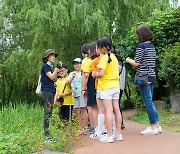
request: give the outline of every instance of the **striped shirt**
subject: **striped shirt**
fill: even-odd
[[[140,64],[137,69],[136,75],[139,77],[141,77],[148,74],[149,77],[151,77],[151,82],[155,82],[156,78],[155,68],[156,62],[156,52],[155,48],[152,43],[141,43],[137,46],[136,50],[135,59],[134,57],[135,62],[140,63]]]

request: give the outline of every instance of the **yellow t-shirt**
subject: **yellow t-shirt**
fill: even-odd
[[[57,87],[56,86],[56,90],[58,94],[58,99],[60,95],[61,95],[64,88],[65,82],[66,84],[67,77],[64,78],[60,79],[59,79],[55,82],[57,83],[55,83]],[[63,105],[74,105],[74,101],[72,95],[73,94],[66,96],[65,95]],[[66,87],[64,91],[64,92],[68,92],[71,91],[71,85],[69,84],[70,85],[66,85]]]
[[[112,88],[119,88],[119,74],[118,61],[114,54],[110,54],[110,56],[112,60],[109,64],[108,61],[108,56],[107,54],[105,55],[100,59],[99,66],[98,66],[99,68],[104,70],[104,75],[100,78],[98,78],[98,91],[101,91],[106,90]]]
[[[83,72],[90,73],[91,71],[91,66],[92,60],[89,58],[87,57],[83,59],[82,62],[81,68]]]

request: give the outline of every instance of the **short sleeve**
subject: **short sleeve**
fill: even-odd
[[[43,71],[46,75],[47,72],[51,72],[51,70],[50,66],[47,65],[49,64],[46,64],[42,66],[42,73]]]
[[[101,69],[105,70],[107,67],[108,61],[108,57],[109,56],[105,55],[100,59],[99,66],[97,66]]]
[[[69,80],[72,76],[73,72],[71,72],[68,76],[67,80]]]
[[[82,71],[88,73],[92,72],[91,71],[91,59],[84,59],[83,64]]]

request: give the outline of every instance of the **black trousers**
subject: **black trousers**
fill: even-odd
[[[69,105],[62,105],[59,109],[59,118],[65,120],[69,120],[72,116],[72,114],[73,106]]]
[[[52,117],[53,105],[55,93],[54,93],[43,91],[42,94],[42,99],[44,110],[44,124],[43,122],[44,126],[44,132],[45,136],[50,136],[49,125],[50,118]]]

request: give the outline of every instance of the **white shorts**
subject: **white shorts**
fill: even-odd
[[[82,107],[82,108],[86,107],[86,103],[85,100],[82,95],[79,97],[74,97],[74,109],[79,108],[77,107]]]
[[[119,99],[119,97],[120,89],[118,88],[110,88],[112,89],[108,89],[100,92],[100,98],[103,99]]]

